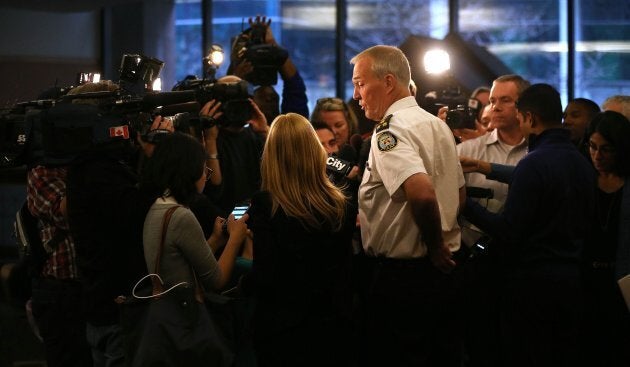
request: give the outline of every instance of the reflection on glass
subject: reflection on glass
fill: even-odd
[[[336,83],[344,83],[347,100],[352,96],[352,67],[348,61],[361,50],[376,44],[400,45],[410,34],[441,39],[447,34],[449,27],[448,0],[346,0],[347,13],[344,66],[344,79],[335,80],[336,0],[213,0],[212,4],[213,16],[213,43],[218,43],[225,50],[227,59],[232,43],[232,38],[248,27],[247,19],[258,14],[271,17],[273,34],[280,45],[286,48],[305,81],[311,109],[318,98],[335,95]],[[560,91],[566,104],[568,65],[568,0],[459,0],[458,27],[464,40],[486,47],[515,72],[534,82],[548,82]],[[606,97],[615,94],[630,94],[630,42],[627,36],[630,32],[630,18],[626,1],[610,0],[589,1],[574,0],[576,36],[575,81],[574,96],[592,99],[601,104]],[[177,79],[181,80],[188,74],[201,75],[203,52],[201,42],[201,0],[176,0]],[[229,62],[225,62],[217,72],[218,77],[226,74]],[[282,85],[280,80],[275,90],[281,91]]]

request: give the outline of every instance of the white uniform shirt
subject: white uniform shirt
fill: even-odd
[[[458,155],[470,157],[489,162],[514,166],[524,157],[527,152],[527,142],[524,138],[519,144],[512,146],[504,143],[499,140],[496,128],[491,133],[469,140],[463,142],[457,146]],[[503,205],[507,197],[508,185],[497,181],[486,179],[485,175],[478,173],[465,173],[466,186],[489,188],[493,190],[494,194],[493,199],[488,200],[486,207],[492,212],[499,212]]]
[[[527,141],[524,139],[518,144],[514,146],[509,145],[500,141],[498,137],[498,132],[495,128],[491,133],[469,140],[463,142],[457,146],[458,155],[470,157],[489,162],[515,166],[527,153]],[[493,199],[475,199],[482,205],[492,212],[497,213],[501,211],[507,197],[508,189],[508,185],[494,180],[487,179],[485,175],[478,173],[465,173],[466,186],[471,187],[491,188],[493,192]],[[463,228],[462,235],[463,241],[469,246],[473,244],[481,235],[482,233],[478,228],[462,218],[462,224]]]
[[[439,206],[444,241],[452,251],[458,250],[460,245],[460,231],[457,221],[457,214],[459,206],[459,189],[465,182],[456,151],[454,137],[444,122],[419,107],[413,97],[407,97],[393,103],[386,112],[384,116],[393,115],[389,121],[389,126],[377,125],[371,139],[371,149],[359,191],[359,217],[361,228],[363,247],[368,255],[405,259],[423,257],[427,252],[427,246],[422,242],[420,229],[414,220],[410,205],[407,201],[402,186],[404,180],[417,173],[425,173],[429,175],[436,193]]]

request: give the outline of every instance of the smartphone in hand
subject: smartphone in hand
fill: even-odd
[[[234,216],[236,220],[240,219],[247,211],[249,207],[247,206],[236,206],[231,213],[235,215]]]
[[[241,218],[247,211],[249,207],[248,205],[244,204],[237,204],[239,205],[235,206],[231,213],[233,214],[235,219],[237,220]],[[228,235],[227,226],[227,219],[224,223],[222,228],[225,235]]]

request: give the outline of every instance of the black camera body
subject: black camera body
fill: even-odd
[[[476,127],[475,123],[478,118],[481,107],[481,103],[475,98],[469,98],[464,105],[460,100],[448,105],[448,110],[446,116],[446,124],[452,129],[459,129],[463,128],[472,129]]]
[[[280,46],[264,43],[265,34],[266,30],[264,26],[257,25],[244,31],[236,37],[232,51],[238,55],[238,63],[244,59],[248,60],[253,65],[253,70],[243,78],[254,85],[267,86],[277,84],[277,76],[279,68],[284,64],[288,57],[288,51]]]
[[[133,134],[151,122],[151,111],[159,105],[165,104],[162,99],[153,97],[161,93],[150,93],[152,83],[157,76],[163,64],[161,61],[140,55],[124,55],[120,68],[119,90],[113,91],[92,92],[73,95],[66,94],[74,87],[58,88],[51,98],[18,103],[0,112],[0,168],[8,168],[26,165],[30,167],[39,164],[48,166],[65,165],[92,150],[123,150],[133,143]],[[87,82],[86,75],[80,74],[79,81]]]
[[[196,101],[202,106],[213,99],[222,103],[221,110],[223,114],[218,120],[206,119],[201,119],[202,128],[208,128],[216,124],[222,127],[232,126],[235,127],[243,127],[252,117],[254,112],[249,99],[248,86],[246,81],[242,81],[229,83],[218,83],[201,79],[187,79],[177,84],[173,90],[194,90]]]
[[[0,168],[19,166],[29,160],[28,155],[31,155],[27,148],[30,141],[31,129],[28,122],[29,114],[38,113],[41,109],[50,107],[54,104],[54,100],[40,100],[27,103],[21,103],[9,108],[3,108],[0,112]]]
[[[0,167],[5,168],[16,167],[25,164],[30,167],[36,165],[53,166],[66,165],[83,154],[94,149],[121,149],[121,142],[130,143],[132,132],[128,118],[124,113],[92,104],[78,104],[59,99],[22,102],[12,108],[11,112],[0,117],[3,132],[1,137],[0,152],[2,159]]]

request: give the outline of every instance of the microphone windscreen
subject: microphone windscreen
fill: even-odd
[[[356,152],[359,152],[363,143],[363,139],[361,135],[359,134],[355,134],[351,136],[349,141],[351,146],[353,147]]]
[[[337,154],[338,157],[346,161],[355,162],[357,161],[357,152],[351,145],[347,144],[346,144],[341,147],[340,148]]]

